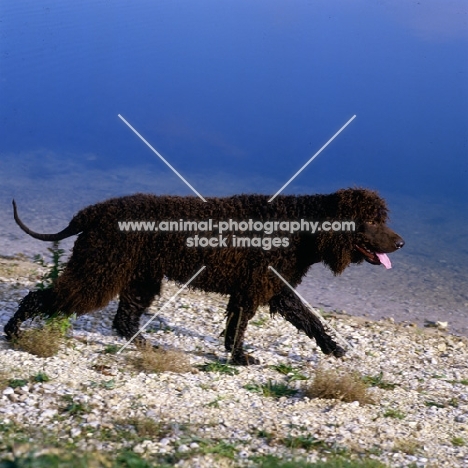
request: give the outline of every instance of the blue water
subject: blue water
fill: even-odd
[[[452,309],[468,314],[466,288],[468,253],[468,7],[466,0],[382,1],[298,1],[272,0],[88,1],[76,2],[3,0],[0,6],[0,209],[3,222],[1,254],[21,252],[20,242],[26,241],[11,222],[10,199],[15,197],[36,229],[61,230],[73,213],[85,205],[110,196],[138,191],[187,194],[192,192],[117,116],[121,113],[202,195],[224,195],[242,192],[274,193],[353,116],[357,118],[285,189],[285,193],[328,192],[347,186],[364,186],[379,190],[389,200],[394,226],[409,242],[400,255],[407,272],[418,266],[412,277],[424,280],[424,273],[457,273],[457,280],[442,275],[447,297],[452,296]]]

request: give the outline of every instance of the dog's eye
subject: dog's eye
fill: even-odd
[[[375,225],[378,224],[374,221],[367,221],[366,223],[370,225]]]

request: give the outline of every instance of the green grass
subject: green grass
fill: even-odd
[[[445,380],[445,381],[449,383],[454,384],[468,385],[468,379],[464,379],[458,380],[447,379],[447,376],[445,375],[439,375],[435,374],[431,376],[433,377],[432,378]]]
[[[8,381],[8,386],[12,388],[15,388],[22,387],[28,384],[28,380],[22,379],[11,379],[9,380]]]
[[[112,380],[105,381],[95,382],[97,381],[92,381],[89,383],[89,387],[94,388],[102,388],[108,390],[114,389],[116,386],[115,379],[110,379]]]
[[[384,412],[383,416],[385,417],[389,417],[397,419],[404,419],[406,416],[406,414],[398,410],[392,409],[388,409]]]
[[[249,324],[256,326],[261,327],[267,323],[269,318],[265,315],[266,316],[261,316],[259,317],[255,320],[250,321]]]
[[[459,406],[459,402],[458,398],[454,397],[453,397],[448,401],[448,405],[453,407],[457,407]]]
[[[276,438],[274,434],[263,429],[259,429],[256,433],[252,434],[256,437],[258,437],[266,440],[269,444],[274,442]]]
[[[168,425],[150,418],[144,417],[139,418],[135,417],[130,419],[127,423],[133,427],[139,437],[144,438],[148,438],[153,439],[162,438],[168,435],[172,431]]]
[[[37,456],[33,453],[18,457],[12,457],[12,459],[0,459],[0,468],[152,468],[161,467],[164,465],[156,465],[143,459],[138,455],[130,451],[125,451],[117,455],[114,460],[107,456],[100,453],[72,454],[65,452],[61,454],[43,454]]]
[[[324,447],[324,442],[320,440],[315,438],[309,434],[305,435],[302,435],[294,437],[290,436],[284,439],[283,443],[286,446],[293,449],[302,448],[306,450],[309,450],[315,447]]]
[[[424,402],[425,406],[430,407],[445,408],[446,405],[444,404],[429,400]]]
[[[25,386],[26,385],[30,382],[35,383],[42,383],[47,382],[51,379],[45,373],[41,372],[40,372],[35,375],[30,376],[29,379],[15,378],[11,379],[7,379],[5,382],[6,385],[12,388],[16,388]]]
[[[36,284],[36,287],[41,290],[50,289],[59,276],[61,272],[65,267],[65,263],[62,259],[65,253],[65,250],[59,248],[59,242],[54,240],[53,246],[47,249],[51,253],[52,259],[52,263],[47,263],[41,255],[34,256],[34,263],[38,264],[43,267],[47,269],[40,282]]]
[[[385,465],[377,461],[369,459],[361,460],[350,460],[339,457],[330,457],[327,461],[323,461],[312,463],[300,459],[288,460],[284,460],[268,454],[267,456],[255,457],[254,461],[257,468],[385,468]]]
[[[239,374],[239,370],[234,367],[228,365],[219,361],[215,361],[209,362],[200,365],[195,366],[202,371],[207,372],[213,372],[230,375],[235,375]]]
[[[363,376],[362,379],[363,382],[371,386],[375,386],[384,389],[389,390],[393,390],[398,384],[388,382],[383,380],[383,372],[380,372],[378,375],[374,376]]]
[[[198,440],[194,440],[201,446],[195,451],[202,454],[215,454],[220,456],[226,458],[233,460],[236,458],[237,450],[235,446],[224,441],[217,441],[202,439]]]
[[[273,369],[282,374],[287,376],[289,382],[301,380],[308,380],[308,377],[303,374],[301,374],[299,370],[288,364],[278,364],[280,365],[275,365],[269,366]]]
[[[121,347],[121,346],[113,344],[109,344],[108,346],[107,344],[102,352],[104,354],[115,354],[118,352]]]
[[[61,398],[67,403],[65,407],[62,408],[62,412],[67,413],[70,415],[81,415],[89,412],[89,407],[85,404],[79,402],[75,402],[72,395],[65,395]]]
[[[32,376],[32,381],[39,383],[44,383],[50,381],[50,379],[47,374],[43,372],[39,372],[34,376]]]
[[[218,408],[220,407],[219,402],[223,400],[223,397],[219,396],[218,395],[215,399],[205,405],[205,406],[210,407]]]
[[[459,447],[461,446],[465,446],[466,444],[466,440],[460,437],[453,437],[451,440],[452,445]]]
[[[297,393],[297,390],[290,387],[287,384],[275,382],[270,380],[265,384],[258,384],[254,383],[248,384],[243,387],[252,392],[260,393],[266,397],[272,397],[277,398],[293,396]]]
[[[14,423],[0,424],[0,468],[164,468],[173,466],[184,460],[190,467],[193,459],[201,455],[210,457],[212,466],[237,466],[239,447],[225,440],[199,437],[193,431],[196,427],[173,422],[164,422],[147,418],[129,418],[113,422],[112,427],[96,430],[90,429],[86,432],[93,432],[92,438],[98,441],[113,443],[125,442],[124,447],[114,452],[105,450],[98,453],[94,448],[84,449],[80,448],[79,440],[70,443],[67,438],[60,437],[60,432],[53,431],[48,432],[38,427],[23,427]],[[251,467],[279,468],[384,468],[384,465],[374,461],[349,459],[352,455],[347,450],[317,439],[306,433],[298,436],[279,439],[264,431],[259,431],[255,436],[264,438],[276,445],[282,445],[292,451],[284,457],[292,456],[296,449],[319,452],[322,457],[327,457],[329,461],[312,464],[300,459],[292,460],[270,456],[250,457]],[[148,454],[141,456],[133,452],[132,447],[144,440],[156,441],[173,433],[178,432],[180,444],[187,446],[189,450],[180,452],[176,449],[165,454]],[[40,448],[32,449],[31,440],[40,441]],[[455,445],[459,442],[455,439],[451,442]],[[194,442],[199,446],[189,447]]]

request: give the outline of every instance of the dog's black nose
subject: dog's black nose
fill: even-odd
[[[401,239],[395,242],[395,244],[396,248],[398,249],[402,248],[405,244],[404,240],[402,239]]]

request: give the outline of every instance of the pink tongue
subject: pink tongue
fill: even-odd
[[[382,264],[384,265],[386,269],[390,269],[392,266],[391,267],[391,262],[388,256],[384,253],[376,253],[377,256]]]

